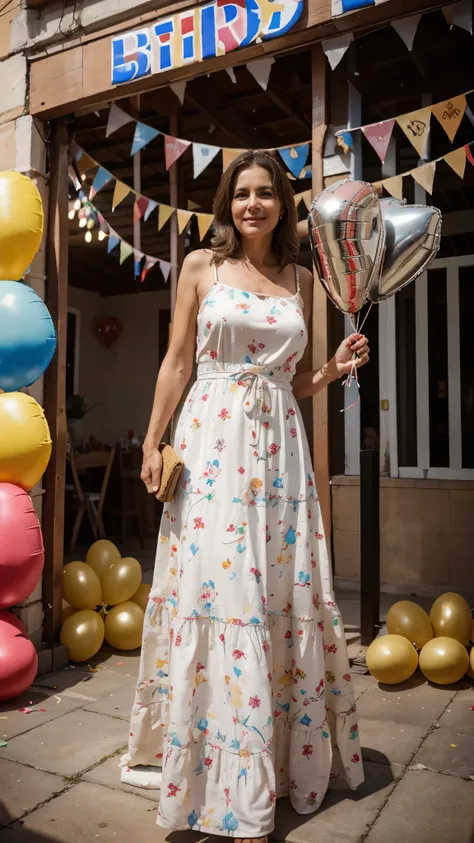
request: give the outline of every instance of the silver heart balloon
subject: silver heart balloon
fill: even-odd
[[[435,208],[423,205],[408,205],[398,199],[386,198],[380,201],[385,231],[385,252],[381,273],[377,276],[373,276],[369,289],[369,299],[373,302],[380,302],[393,295],[425,271],[434,259],[439,248],[441,240],[441,212]]]
[[[361,181],[338,181],[322,191],[312,202],[308,219],[310,245],[314,262],[320,279],[329,298],[343,313],[354,314],[360,311],[367,298],[369,287],[374,277],[379,275],[383,257],[385,232],[383,227],[380,203],[372,185]]]

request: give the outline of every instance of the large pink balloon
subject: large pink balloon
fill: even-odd
[[[38,659],[36,651],[31,641],[19,632],[12,636],[4,635],[0,636],[0,701],[12,699],[28,689],[36,676],[38,664]]]
[[[10,612],[4,611],[0,611],[0,639],[8,637],[14,637],[20,634],[26,637],[28,637],[26,628],[19,618],[18,618]]]
[[[31,499],[28,494],[17,486],[9,483],[0,483],[0,609],[8,608],[21,602],[33,592],[40,578],[44,563],[44,550],[41,529]]]

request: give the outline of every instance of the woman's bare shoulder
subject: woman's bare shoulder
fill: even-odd
[[[186,257],[183,263],[183,268],[193,273],[201,272],[203,270],[208,269],[211,265],[213,254],[211,250],[205,249],[198,249],[189,253]]]
[[[304,294],[304,290],[312,290],[313,284],[313,273],[304,266],[298,265],[298,270],[301,289]]]

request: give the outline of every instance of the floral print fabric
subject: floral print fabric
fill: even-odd
[[[128,753],[124,765],[163,765],[158,824],[170,829],[187,828],[225,836],[254,837],[268,834],[274,827],[275,799],[289,793],[294,809],[303,815],[319,808],[331,778],[343,777],[353,789],[363,781],[356,713],[341,618],[330,591],[328,561],[309,450],[301,416],[290,383],[307,341],[299,293],[289,298],[263,297],[216,283],[199,309],[197,348],[198,376],[178,420],[173,447],[183,456],[186,468],[177,494],[164,512],[158,543],[154,579],[146,615],[138,687],[132,713]]]

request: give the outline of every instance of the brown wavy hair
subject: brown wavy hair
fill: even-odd
[[[242,171],[258,166],[268,171],[271,177],[273,187],[282,205],[282,217],[273,232],[272,250],[281,271],[286,266],[296,262],[299,251],[299,239],[297,233],[297,215],[293,190],[285,171],[274,154],[265,150],[247,150],[232,161],[219,182],[214,201],[214,221],[215,233],[211,242],[213,253],[213,263],[218,266],[228,259],[234,259],[240,257],[241,247],[240,235],[234,224],[232,214],[232,204],[237,178]]]

